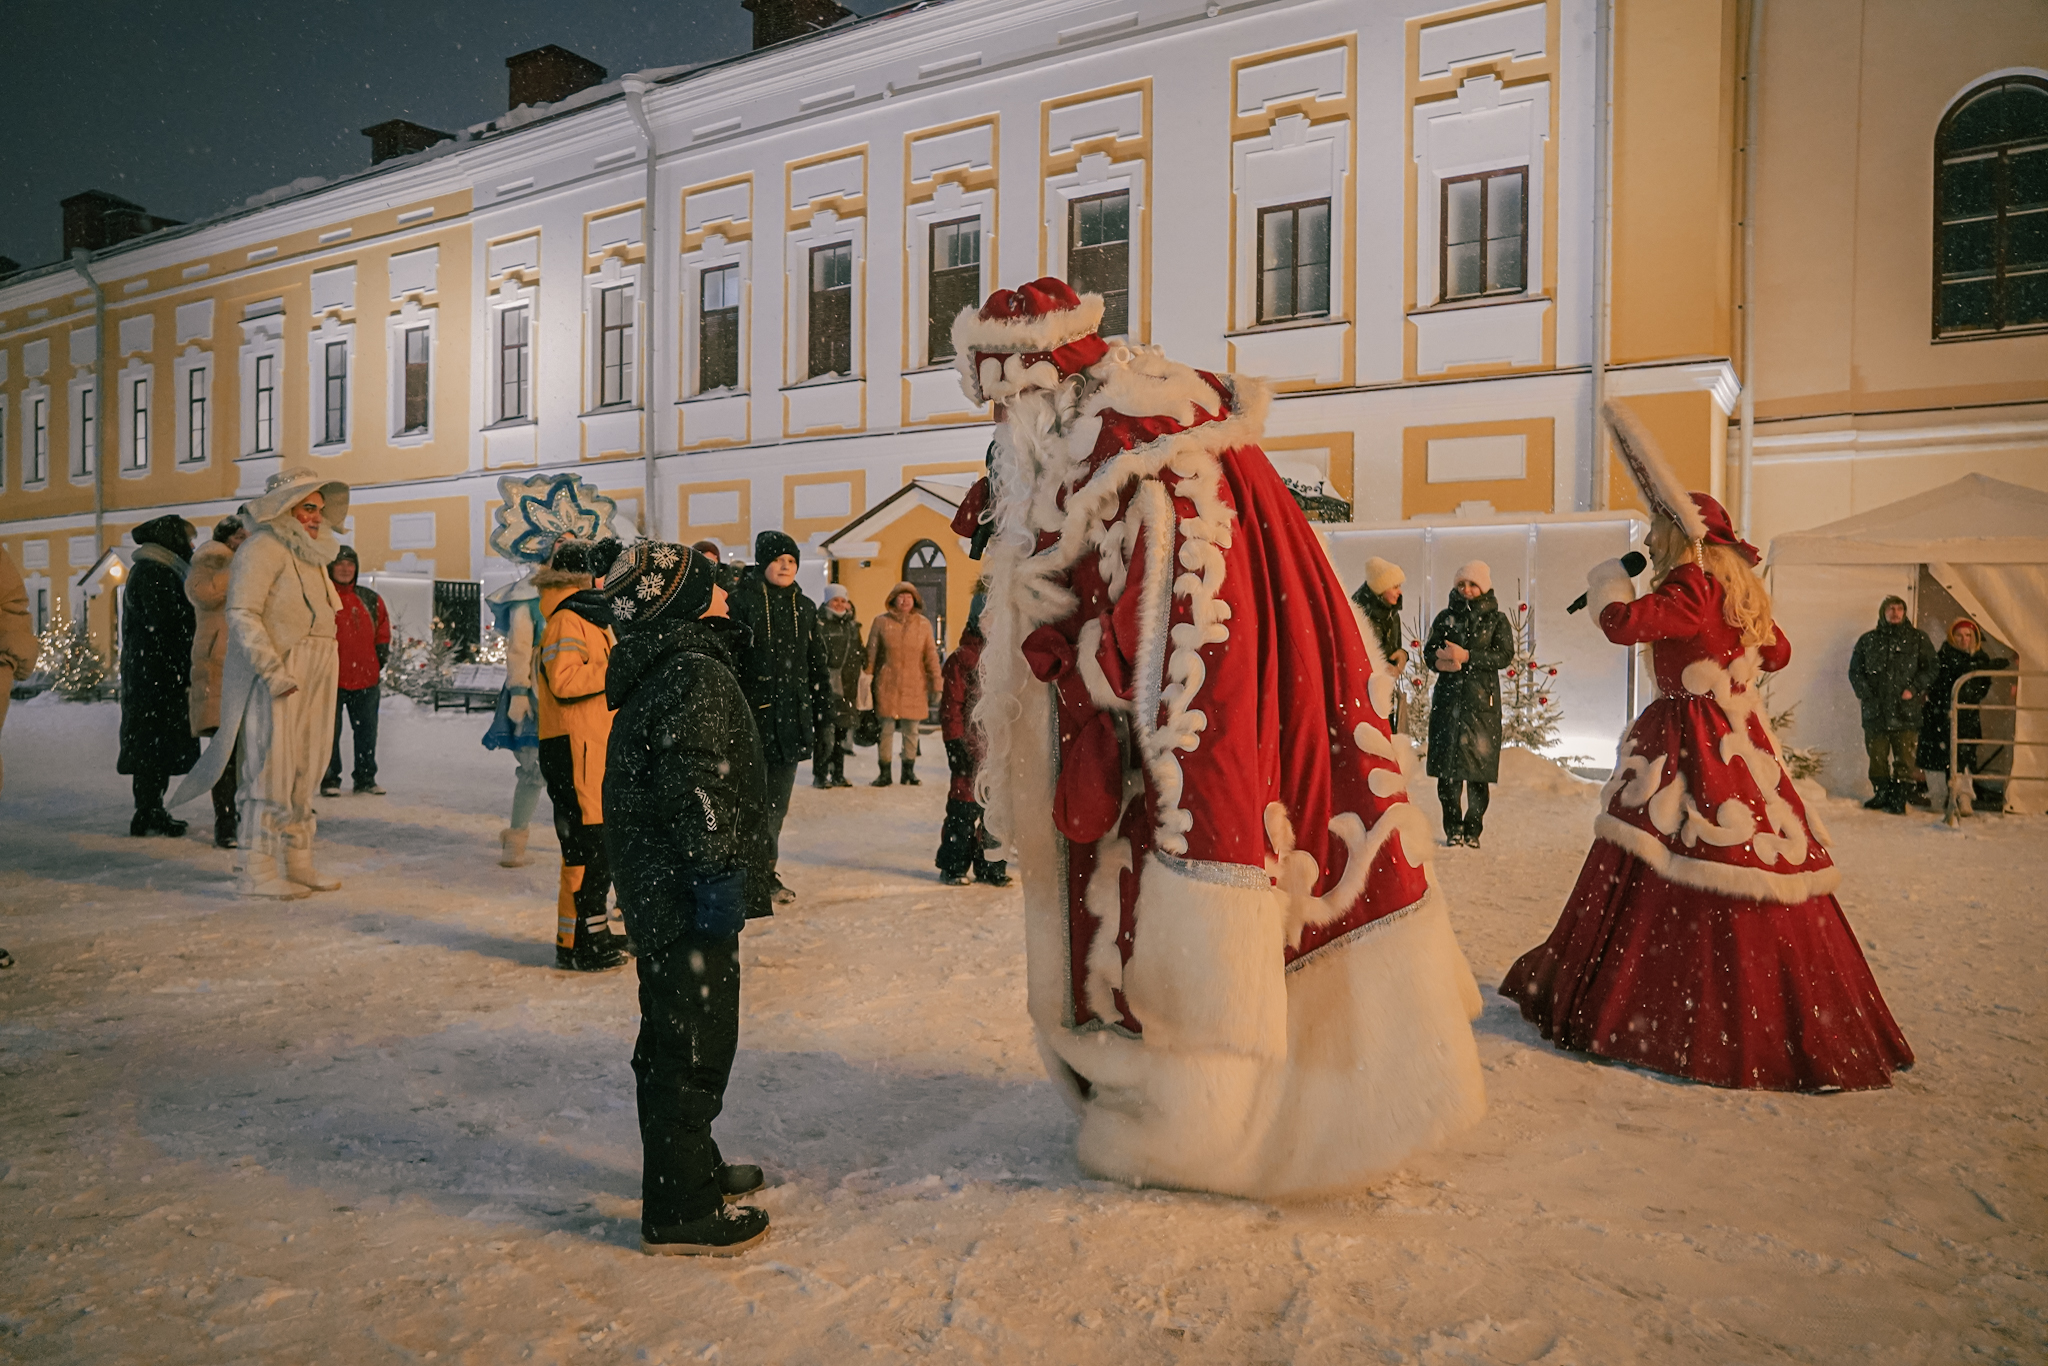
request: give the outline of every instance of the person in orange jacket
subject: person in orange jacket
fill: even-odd
[[[535,673],[540,765],[552,805],[563,861],[558,898],[556,964],[559,969],[590,972],[614,969],[626,962],[625,937],[609,930],[607,901],[612,881],[604,844],[602,793],[612,716],[604,695],[612,642],[609,608],[591,589],[620,553],[618,542],[565,539],[555,544],[547,564],[534,575],[544,625]]]

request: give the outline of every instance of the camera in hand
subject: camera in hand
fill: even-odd
[[[1622,568],[1631,578],[1642,572],[1648,565],[1648,558],[1640,552],[1630,551],[1622,557],[1620,563]],[[1588,593],[1581,593],[1566,609],[1568,614],[1574,614],[1587,607]]]

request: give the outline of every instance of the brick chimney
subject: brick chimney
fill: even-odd
[[[598,64],[556,45],[550,44],[506,58],[505,64],[509,72],[508,109],[554,102],[605,81],[608,70]]]
[[[371,140],[371,165],[376,165],[388,159],[425,150],[443,141],[452,140],[455,135],[401,119],[393,119],[359,130]]]
[[[742,7],[753,14],[753,48],[757,50],[829,27],[854,13],[832,0],[742,0]]]
[[[61,201],[63,254],[67,259],[76,247],[96,252],[165,227],[179,225],[180,221],[152,215],[140,205],[103,191],[89,190]]]

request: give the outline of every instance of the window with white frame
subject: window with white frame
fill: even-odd
[[[934,362],[953,356],[952,324],[959,312],[980,302],[981,264],[981,217],[974,217],[933,224],[929,231],[927,307],[928,323],[927,359]]]
[[[738,262],[704,269],[700,272],[698,332],[698,393],[722,388],[738,388],[740,383],[740,269]]]
[[[179,459],[182,464],[203,463],[207,458],[210,414],[208,386],[208,366],[192,365],[184,371],[182,400],[183,410],[180,431],[182,443]]]
[[[47,581],[42,581],[31,586],[30,592],[34,630],[39,635],[48,628],[50,617],[50,591]]]
[[[810,249],[809,291],[807,319],[808,356],[807,377],[852,373],[852,297],[853,251],[851,242],[840,242]]]
[[[597,316],[599,375],[599,407],[630,404],[635,401],[634,369],[636,340],[634,287],[628,283],[599,289]]]
[[[150,381],[148,377],[142,376],[131,380],[128,387],[126,468],[132,471],[147,470],[149,462]]]
[[[252,391],[254,401],[253,450],[258,453],[271,453],[277,449],[277,356],[265,353],[254,357],[254,386]]]
[[[41,485],[47,481],[49,469],[49,421],[48,400],[47,396],[37,395],[29,400],[26,418],[28,430],[24,484]]]
[[[1330,246],[1330,202],[1327,198],[1261,209],[1259,214],[1258,249],[1257,321],[1262,324],[1329,315],[1330,308],[1331,257]]]
[[[83,479],[91,476],[95,468],[98,438],[98,408],[96,390],[89,384],[76,387],[73,411],[75,416],[71,474],[74,479]]]
[[[402,397],[401,434],[426,432],[429,424],[429,401],[431,334],[427,325],[406,327],[401,333],[402,379]]]
[[[1125,336],[1129,331],[1130,233],[1130,196],[1126,189],[1072,200],[1069,204],[1067,279],[1077,293],[1098,293],[1104,301],[1104,315],[1098,332],[1104,337]]]
[[[322,398],[321,445],[339,445],[347,442],[349,360],[347,343],[343,341],[329,341],[322,347]]]
[[[527,420],[532,418],[532,367],[531,310],[529,305],[522,304],[498,310],[495,342],[497,386],[497,421]]]

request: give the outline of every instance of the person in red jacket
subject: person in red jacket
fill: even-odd
[[[969,723],[979,699],[979,669],[984,640],[979,623],[980,599],[978,595],[958,644],[943,666],[941,725],[951,776],[946,812],[935,862],[944,884],[964,887],[971,879],[996,886],[1006,886],[1010,882],[1004,861],[989,861],[984,854],[989,843],[983,827],[983,810],[975,795],[976,768],[981,758],[979,737]]]
[[[324,796],[340,795],[342,764],[340,741],[344,716],[353,728],[353,792],[359,795],[382,795],[385,791],[376,781],[376,742],[381,670],[388,657],[391,637],[389,617],[378,593],[357,584],[358,558],[352,546],[343,545],[328,570],[340,600],[336,629],[339,656],[335,722],[330,762],[319,792]]]

